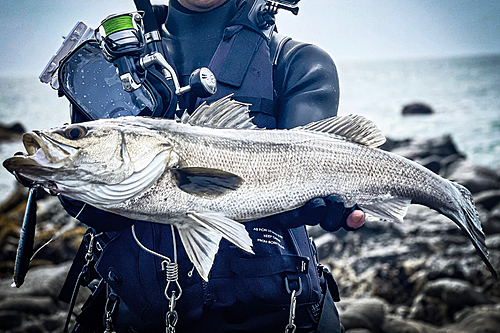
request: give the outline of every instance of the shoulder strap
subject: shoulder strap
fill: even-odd
[[[217,79],[221,82],[236,87],[240,87],[242,83],[246,73],[255,53],[259,47],[259,43],[262,42],[262,37],[253,30],[243,28],[235,36],[225,62]]]
[[[270,58],[274,66],[277,66],[278,60],[282,50],[285,44],[290,40],[291,40],[291,37],[274,32],[272,35],[269,46],[270,50]]]

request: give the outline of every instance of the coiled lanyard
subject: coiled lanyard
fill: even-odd
[[[135,225],[132,225],[131,229],[133,237],[140,248],[164,260],[161,263],[162,270],[166,271],[166,279],[167,283],[165,289],[164,294],[169,303],[169,309],[166,314],[165,318],[166,324],[166,333],[175,333],[175,326],[178,320],[178,314],[175,309],[176,303],[180,298],[182,294],[182,289],[179,283],[178,278],[179,274],[177,252],[177,245],[175,229],[173,225],[171,225],[171,229],[173,246],[173,260],[144,246],[137,237],[135,230]]]

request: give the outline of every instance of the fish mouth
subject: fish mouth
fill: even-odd
[[[65,160],[77,151],[77,149],[60,143],[39,131],[35,131],[23,134],[23,144],[27,153],[18,152],[12,157],[7,159],[3,162],[3,166],[11,173],[20,178],[25,178],[36,182],[41,180],[52,174],[51,170],[61,168],[66,164]]]
[[[36,130],[29,133],[25,133],[23,136],[23,144],[27,152],[27,158],[31,159],[41,166],[51,168],[60,168],[65,164],[62,162],[75,153],[77,149],[63,144],[55,140],[41,132]]]

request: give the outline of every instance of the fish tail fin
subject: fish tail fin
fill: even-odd
[[[178,227],[180,237],[189,258],[202,278],[207,281],[215,256],[218,251],[221,238],[226,239],[246,252],[253,254],[252,245],[252,241],[243,224],[228,218],[219,213],[207,212],[202,213],[192,212],[188,212],[187,216],[191,219],[191,222]]]
[[[455,182],[451,182],[451,186],[461,194],[457,198],[458,202],[456,204],[458,208],[443,212],[456,223],[460,228],[466,232],[485,264],[492,274],[494,278],[499,279],[496,271],[489,259],[488,253],[485,241],[485,235],[482,229],[477,210],[476,209],[471,192],[463,186]]]

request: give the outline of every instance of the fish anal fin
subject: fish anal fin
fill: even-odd
[[[293,130],[299,130],[314,131],[339,136],[349,141],[357,143],[368,147],[375,148],[381,146],[386,140],[385,136],[381,132],[374,123],[362,116],[358,115],[346,115],[333,117],[310,123],[306,125],[294,128]]]
[[[213,264],[215,256],[218,251],[220,241],[223,235],[218,231],[209,229],[199,224],[188,223],[185,225],[178,227],[179,235],[188,257],[193,264],[195,268],[204,281],[208,282],[209,278],[209,274]]]
[[[200,196],[218,196],[222,195],[228,191],[235,190],[242,184],[243,180],[241,177],[232,173],[217,169],[194,167],[182,167],[180,168],[172,168],[171,171],[177,186],[182,190],[188,193]]]
[[[397,222],[403,222],[403,219],[406,214],[409,207],[411,203],[411,199],[407,198],[393,197],[382,201],[370,203],[358,204],[361,209],[367,214],[385,220]]]

